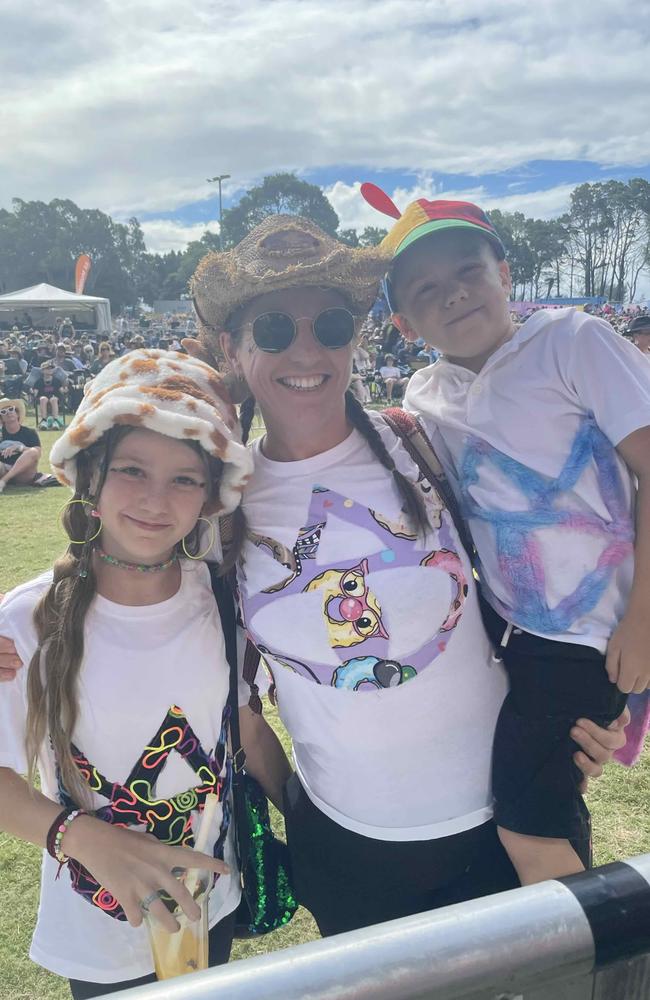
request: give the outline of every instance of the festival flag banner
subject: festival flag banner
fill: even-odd
[[[76,261],[75,272],[75,290],[76,294],[83,294],[83,290],[92,265],[91,258],[86,254],[81,254]]]

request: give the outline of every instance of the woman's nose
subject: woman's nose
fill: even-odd
[[[292,346],[292,358],[314,358],[319,355],[320,346],[313,332],[313,319],[309,318],[302,318],[296,321],[296,336]]]

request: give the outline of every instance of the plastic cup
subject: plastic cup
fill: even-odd
[[[196,881],[196,889],[192,895],[202,911],[199,920],[190,920],[174,900],[164,902],[179,924],[180,930],[170,933],[161,923],[154,913],[146,912],[144,920],[148,933],[157,979],[165,980],[208,968],[208,905],[209,893],[212,883],[212,873],[204,870],[192,870]]]

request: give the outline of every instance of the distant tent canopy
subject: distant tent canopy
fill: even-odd
[[[36,328],[43,327],[52,327],[57,317],[70,317],[75,327],[93,328],[100,334],[109,334],[112,329],[110,303],[109,299],[86,295],[81,295],[44,283],[0,295],[0,327],[7,329],[14,325],[25,326],[25,313],[30,317],[31,324]]]

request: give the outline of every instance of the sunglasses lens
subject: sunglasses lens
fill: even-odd
[[[336,349],[346,346],[352,341],[354,334],[354,318],[348,310],[341,308],[332,308],[324,311],[317,316],[314,322],[314,332],[319,342],[328,349]]]
[[[268,353],[279,353],[287,349],[293,341],[295,334],[295,323],[289,315],[278,312],[269,312],[256,318],[253,323],[253,338],[259,349]]]

